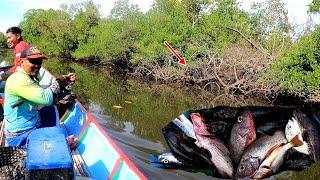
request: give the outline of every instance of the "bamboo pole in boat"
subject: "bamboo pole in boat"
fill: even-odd
[[[0,136],[0,147],[4,146],[4,129],[5,121],[3,120],[1,121]]]

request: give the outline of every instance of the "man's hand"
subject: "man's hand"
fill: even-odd
[[[76,79],[76,74],[74,73],[70,73],[67,75],[69,80],[69,84],[72,85],[75,83]]]
[[[56,79],[59,79],[62,85],[66,86],[69,85],[73,85],[76,80],[76,74],[74,73],[70,73],[66,75],[63,75]]]
[[[4,71],[0,71],[0,81],[4,80],[3,79],[2,76],[4,73]]]

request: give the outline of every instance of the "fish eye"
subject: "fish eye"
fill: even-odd
[[[240,124],[243,120],[243,117],[241,116],[239,116],[237,120]]]
[[[240,171],[242,171],[246,168],[245,167],[244,165],[240,165],[239,167]]]
[[[290,131],[291,127],[290,124],[289,126],[288,124],[287,129],[289,129]]]

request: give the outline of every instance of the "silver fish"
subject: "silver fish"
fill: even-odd
[[[303,145],[303,143],[302,139],[299,139],[299,135],[296,135],[289,143],[281,145],[273,150],[270,155],[266,158],[265,159],[260,166],[253,177],[255,179],[260,179],[269,176],[270,174],[274,174],[278,172],[280,168],[284,161],[284,158],[288,150],[293,147],[298,147],[302,145]]]
[[[315,124],[314,119],[310,119],[309,114],[308,115],[300,111],[297,111],[293,113],[294,116],[304,129],[303,130],[302,136],[304,141],[307,142],[309,149],[310,154],[314,161],[319,161],[320,159],[320,140],[318,126]]]
[[[177,118],[175,118],[172,122],[177,126],[188,136],[192,138],[196,139],[196,137],[194,131],[192,127],[190,129],[189,126],[187,124],[181,121]]]
[[[181,162],[177,159],[174,157],[172,153],[164,153],[160,155],[159,154],[158,161],[159,161],[166,164],[171,164],[171,163],[180,165],[183,163]]]
[[[203,122],[203,118],[201,117],[199,113],[194,113],[190,114],[191,117],[193,122],[193,126],[195,133],[197,141],[195,142],[197,146],[206,149],[210,152],[211,156],[211,161],[221,175],[221,176],[229,178],[233,176],[233,169],[232,162],[229,156],[230,154],[228,150],[223,143],[218,140],[218,139],[214,138],[210,132],[208,132],[205,123]]]
[[[285,134],[288,141],[291,141],[297,134],[299,137],[299,139],[303,139],[302,136],[304,132],[304,129],[299,121],[294,117],[288,121],[288,122],[285,129]],[[294,147],[295,150],[304,154],[310,155],[310,149],[307,143],[308,142],[303,141],[303,145],[302,146]]]
[[[268,136],[268,135],[262,137],[253,142],[245,151],[240,161],[235,177],[238,178],[243,178],[252,177],[258,169],[262,162],[272,151],[274,149],[283,144],[287,143],[287,140],[283,132],[279,131],[276,131],[272,136]]]
[[[180,114],[182,115],[178,116],[178,119],[181,119],[179,120],[189,128],[187,129],[192,129],[193,131],[193,125],[191,121],[192,120],[189,120],[184,114]]]

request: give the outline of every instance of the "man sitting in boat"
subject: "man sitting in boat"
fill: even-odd
[[[28,47],[29,47],[29,44],[24,41],[23,40],[21,33],[22,33],[21,29],[18,27],[10,27],[6,32],[6,36],[8,48],[13,49],[14,51],[14,64],[9,70],[0,72],[0,91],[1,93],[4,92],[5,85],[5,81],[4,80],[10,75],[15,72],[17,67],[19,66],[21,62],[20,57],[21,52]]]
[[[26,140],[31,131],[44,125],[42,124],[39,111],[42,107],[52,105],[55,101],[56,97],[58,97],[63,86],[74,83],[76,79],[75,73],[71,73],[67,75],[64,75],[54,80],[50,86],[46,88],[42,88],[39,84],[38,76],[43,60],[47,59],[36,47],[30,46],[22,52],[20,56],[21,60],[21,65],[16,69],[18,70],[7,79],[5,90],[4,115],[5,125],[6,146],[11,146],[22,147],[26,145]]]
[[[14,50],[14,65],[9,71],[13,73],[20,64],[21,62],[20,56],[22,51],[30,46],[29,45],[29,44],[24,41],[22,35],[21,36],[22,30],[18,27],[10,27],[6,32],[7,44],[9,48]]]

